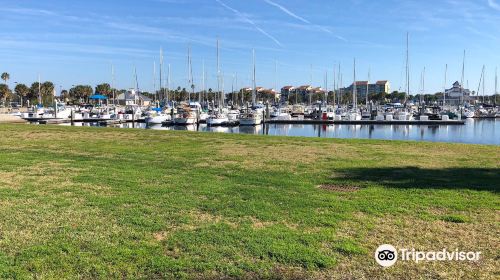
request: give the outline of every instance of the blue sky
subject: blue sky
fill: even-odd
[[[449,65],[448,84],[460,79],[463,49],[467,50],[466,77],[472,90],[477,90],[483,64],[486,64],[486,87],[489,94],[494,90],[494,68],[500,64],[500,0],[376,0],[287,0],[105,0],[68,1],[64,0],[26,0],[8,1],[0,0],[0,35],[0,70],[11,73],[11,82],[32,83],[40,73],[42,80],[49,80],[66,89],[75,84],[95,84],[111,81],[111,63],[115,68],[117,88],[133,87],[133,68],[137,67],[140,88],[147,91],[153,89],[153,61],[158,63],[160,46],[165,50],[165,63],[172,66],[172,87],[187,87],[187,48],[191,46],[196,87],[201,87],[202,61],[206,63],[207,87],[216,88],[216,37],[221,39],[221,69],[224,74],[226,91],[230,89],[234,74],[238,73],[238,87],[251,85],[252,47],[257,51],[257,85],[273,88],[276,80],[279,86],[309,84],[312,76],[314,86],[324,86],[325,71],[328,71],[329,87],[333,87],[333,69],[341,65],[344,84],[353,83],[353,58],[357,60],[357,80],[366,80],[370,68],[372,80],[390,80],[395,91],[404,86],[404,60],[406,31],[410,32],[411,91],[420,92],[420,78],[422,70],[426,68],[425,88],[427,92],[435,92],[443,89],[445,64]],[[278,75],[275,79],[275,60],[278,65]]]

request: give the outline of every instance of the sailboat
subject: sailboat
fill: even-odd
[[[213,108],[212,112],[206,120],[206,122],[208,126],[218,126],[223,125],[228,123],[229,121],[227,114],[223,112],[222,108],[222,104],[223,102],[222,98],[219,98],[219,105],[217,109]],[[221,84],[222,80],[220,68],[219,42],[218,38],[217,41],[217,84],[218,92],[221,92]],[[222,84],[222,88],[224,87]]]
[[[258,125],[262,124],[262,115],[260,110],[250,110],[248,107],[247,109],[244,113],[240,115],[240,125],[243,126],[249,126]],[[256,75],[255,54],[255,50],[253,50],[253,77],[252,98],[252,107],[256,107]]]
[[[361,120],[362,116],[361,115],[358,111],[357,108],[357,92],[356,73],[356,61],[354,58],[354,80],[353,84],[352,101],[352,108],[347,115],[347,119],[350,121],[356,121]]]
[[[366,87],[365,106],[366,106],[362,113],[362,119],[365,120],[370,120],[371,118],[371,114],[369,104],[369,93],[370,75],[370,69],[368,72],[368,81]]]
[[[402,108],[396,111],[393,116],[395,120],[407,121],[412,120],[413,120],[413,116],[410,112],[408,108],[406,108],[408,100],[408,98],[410,94],[410,82],[409,61],[409,33],[407,33],[406,44],[406,84],[407,88],[404,102],[405,108]]]
[[[183,105],[177,109],[177,114],[174,119],[174,125],[187,125],[194,124],[198,123],[199,115],[201,109],[201,105],[197,102],[191,102],[191,95],[192,94],[188,93],[188,103]],[[191,51],[188,47],[188,69],[189,85],[194,92],[194,86],[192,72],[191,55]]]

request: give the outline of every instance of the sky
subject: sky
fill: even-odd
[[[165,74],[171,66],[171,87],[188,87],[188,48],[191,48],[194,80],[197,90],[201,89],[203,63],[206,74],[206,88],[217,89],[216,39],[220,39],[220,65],[225,90],[252,85],[252,49],[255,49],[257,85],[270,88],[311,84],[324,87],[326,75],[328,88],[332,89],[334,85],[333,71],[340,66],[343,86],[351,84],[354,78],[353,65],[356,58],[356,76],[357,80],[382,80],[390,80],[392,90],[403,90],[405,86],[405,73],[406,35],[409,31],[410,84],[412,93],[443,91],[445,80],[445,65],[448,64],[447,86],[461,79],[463,52],[466,51],[465,68],[465,83],[472,90],[478,90],[483,64],[485,68],[486,95],[494,92],[495,68],[500,65],[500,0],[239,0],[43,0],[0,1],[0,72],[9,72],[11,76],[10,84],[14,87],[14,82],[30,84],[38,79],[53,81],[58,89],[67,89],[76,84],[112,83],[112,64],[115,72],[115,87],[130,88],[135,85],[134,72],[136,67],[140,90],[150,91],[159,86],[159,51],[164,48]],[[156,63],[156,77],[152,74]]]

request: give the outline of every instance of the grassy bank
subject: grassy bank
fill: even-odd
[[[428,143],[293,138],[116,129],[18,125],[0,125],[0,278],[169,278],[271,277],[282,278],[397,278],[420,277],[449,278],[495,278],[499,276],[500,258],[500,146],[492,146]],[[388,269],[383,269],[375,263],[373,256],[375,248],[384,243],[423,250],[448,250],[482,251],[483,259],[478,263],[459,263],[455,262],[421,263],[401,262]]]

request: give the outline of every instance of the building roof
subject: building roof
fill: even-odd
[[[291,90],[295,88],[294,86],[285,86],[281,89],[285,91]]]
[[[300,90],[308,90],[312,88],[311,85],[303,85],[297,88]]]
[[[366,86],[370,83],[368,81],[356,81],[356,86]]]
[[[380,80],[382,81],[377,81],[376,84],[379,85],[385,85],[389,82],[386,80]]]

